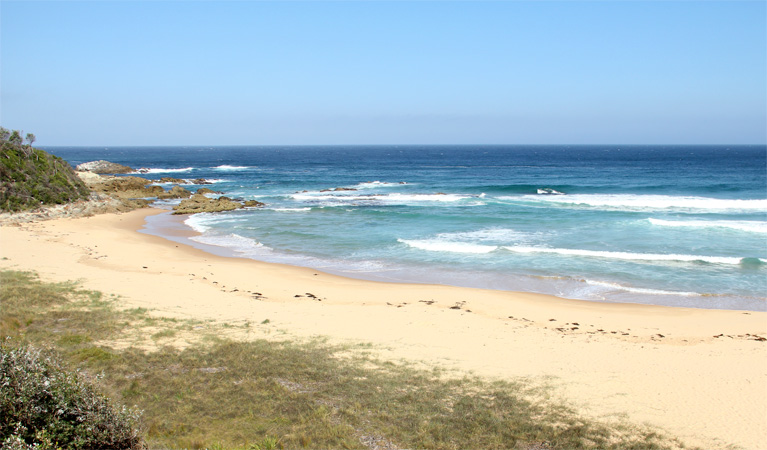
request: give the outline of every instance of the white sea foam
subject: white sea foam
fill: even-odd
[[[335,193],[321,192],[304,192],[292,194],[289,196],[295,200],[325,203],[326,205],[345,205],[361,203],[372,204],[399,205],[403,205],[433,202],[442,202],[446,203],[455,202],[471,198],[473,196],[457,194],[403,194],[399,193],[383,194],[375,194],[363,195],[351,193],[348,191],[333,192]]]
[[[395,193],[384,196],[385,201],[398,203],[419,202],[456,202],[472,197],[468,195],[452,194],[444,194],[440,193],[436,194],[406,194]]]
[[[215,213],[199,213],[197,214],[193,214],[184,220],[185,224],[194,230],[200,233],[204,233],[212,229],[211,224],[221,224],[242,223],[246,223],[249,219],[242,217],[233,217]]]
[[[156,181],[150,184],[152,185],[161,186],[173,185],[177,184],[186,186],[193,185],[199,185],[193,182],[197,180],[187,179],[182,179],[182,183],[178,183],[173,181],[162,182]],[[206,183],[203,184],[214,183],[219,183],[227,180],[222,179],[205,179]]]
[[[550,188],[544,188],[540,189],[537,189],[537,194],[546,195],[564,195],[564,193],[555,190]]]
[[[408,183],[402,182],[398,183],[388,182],[374,181],[369,182],[363,182],[353,186],[353,188],[360,189],[369,189],[385,187],[394,187],[404,185]]]
[[[694,220],[684,221],[668,220],[649,218],[648,221],[652,224],[657,226],[689,228],[725,228],[756,233],[767,233],[767,222],[757,221],[741,221],[719,220],[708,221],[702,220]]]
[[[250,168],[250,166],[243,166],[223,165],[218,165],[220,166],[213,167],[213,169],[225,171],[234,171],[245,170]]]
[[[640,288],[625,286],[615,283],[590,280],[586,279],[585,282],[590,285],[615,290],[619,290],[633,293],[651,295],[670,295],[688,297],[694,297],[701,296],[701,293],[680,291],[671,291],[654,289]]]
[[[313,208],[308,207],[305,207],[301,208],[267,208],[273,211],[282,212],[302,212],[309,211]]]
[[[534,233],[520,232],[512,229],[504,228],[486,228],[484,229],[460,232],[441,233],[436,236],[434,240],[454,242],[472,242],[476,241],[487,242],[494,242],[506,244],[515,243],[527,242],[544,234],[542,233]]]
[[[601,258],[640,261],[667,261],[690,262],[704,262],[708,263],[737,265],[741,264],[743,258],[733,257],[668,254],[658,254],[642,253],[599,251],[578,249],[515,246],[505,246],[504,249],[517,253],[529,254],[538,253]]]
[[[208,220],[206,220],[208,213],[201,213],[199,214],[194,214],[185,219],[184,223],[195,231],[199,233],[203,233],[207,231],[211,228],[208,224]]]
[[[252,255],[255,253],[270,252],[272,249],[255,240],[237,234],[217,235],[204,235],[192,237],[191,240],[204,244],[227,248],[244,255]]]
[[[178,173],[191,172],[195,167],[188,167],[186,168],[175,169],[167,168],[141,168],[132,173],[139,174],[143,174],[166,173]]]
[[[648,195],[622,194],[572,194],[570,195],[525,195],[517,197],[511,196],[498,197],[502,200],[542,202],[569,207],[581,207],[601,209],[611,209],[635,211],[658,210],[672,210],[714,212],[758,212],[767,210],[767,199],[723,199],[703,197],[684,196]]]
[[[398,239],[398,242],[405,244],[411,247],[423,250],[432,251],[481,254],[489,253],[499,248],[497,246],[474,244],[462,242],[455,242],[440,240],[408,240]]]

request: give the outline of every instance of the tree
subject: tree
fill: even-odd
[[[31,133],[27,133],[25,137],[28,143],[28,146],[30,146],[30,148],[36,139],[36,137],[35,135]]]
[[[7,129],[3,127],[0,127],[0,139],[3,143],[4,142],[9,140],[11,134],[10,130]]]
[[[23,141],[21,134],[18,130],[13,130],[8,140],[11,144],[17,145],[21,145]]]

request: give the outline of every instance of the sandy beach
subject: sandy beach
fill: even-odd
[[[542,295],[443,286],[385,283],[345,278],[310,269],[214,255],[183,244],[139,232],[147,215],[168,213],[154,208],[124,213],[1,226],[0,231],[0,268],[37,271],[45,281],[80,280],[86,288],[120,296],[122,307],[146,307],[158,315],[233,323],[269,321],[269,326],[248,337],[284,339],[323,336],[334,342],[371,342],[381,357],[438,365],[491,378],[525,377],[549,386],[584,415],[601,419],[622,418],[661,429],[689,444],[709,448],[767,449],[767,312],[692,309],[568,300]]]

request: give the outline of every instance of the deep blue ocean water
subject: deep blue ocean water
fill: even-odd
[[[99,158],[148,170],[144,177],[206,178],[229,197],[258,200],[267,204],[265,208],[189,216],[185,223],[203,234],[195,242],[219,247],[239,256],[303,266],[370,279],[436,283],[546,293],[576,299],[716,308],[766,310],[767,302],[767,148],[763,146],[427,146],[193,147],[51,147],[46,149],[75,165]]]

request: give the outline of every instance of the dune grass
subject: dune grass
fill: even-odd
[[[147,309],[118,310],[117,299],[81,289],[74,283],[42,283],[33,273],[0,271],[0,333],[11,341],[55,348],[71,366],[91,375],[105,393],[123,404],[140,408],[145,439],[151,448],[230,449],[315,448],[538,449],[660,449],[683,448],[680,442],[649,430],[627,425],[605,424],[580,418],[572,409],[548,399],[546,389],[524,381],[489,381],[438,370],[415,369],[407,363],[377,360],[361,347],[330,345],[322,341],[288,342],[261,340],[238,341],[219,337],[223,326],[198,327],[183,321],[153,317]],[[183,349],[161,343],[181,337],[193,328],[206,335]],[[110,345],[141,334],[143,327],[156,348],[148,350],[136,345]]]

